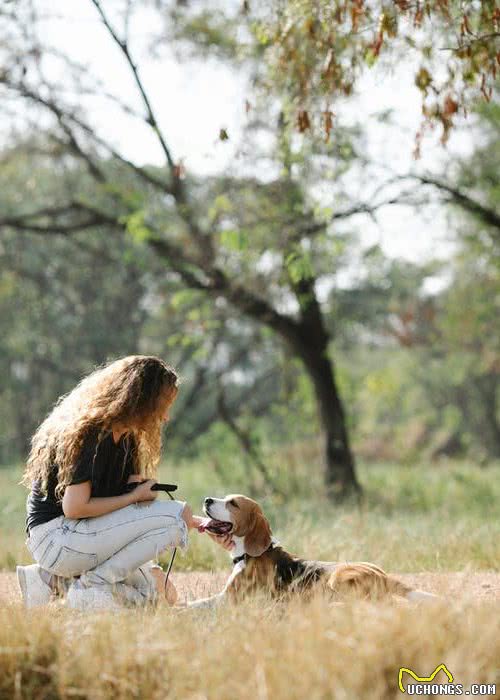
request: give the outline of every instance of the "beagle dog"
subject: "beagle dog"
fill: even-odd
[[[244,495],[229,495],[222,499],[207,497],[204,502],[204,511],[207,517],[199,528],[200,532],[207,531],[220,536],[231,535],[234,546],[231,550],[233,570],[223,590],[214,596],[189,602],[187,607],[213,607],[228,599],[235,601],[258,590],[264,590],[276,597],[295,593],[306,594],[321,587],[336,600],[344,600],[351,597],[377,599],[391,595],[401,596],[409,600],[437,599],[433,594],[415,590],[389,575],[376,565],[364,562],[338,563],[300,559],[286,552],[273,537],[269,523],[258,503]]]

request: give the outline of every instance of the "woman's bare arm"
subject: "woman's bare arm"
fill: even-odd
[[[111,497],[91,497],[91,482],[87,481],[80,484],[71,485],[66,488],[63,498],[62,504],[64,515],[71,519],[80,519],[99,516],[109,513],[137,502],[156,500],[159,491],[151,491],[151,487],[155,484],[156,480],[149,480],[139,484],[133,491],[119,496]],[[193,515],[191,507],[186,503],[181,515],[187,525],[188,529],[197,528],[204,519],[199,516]]]
[[[109,497],[91,497],[91,482],[87,481],[80,484],[69,485],[66,489],[63,497],[62,504],[64,515],[68,518],[77,519],[100,516],[114,511],[140,501],[150,501],[156,499],[158,492],[151,491],[151,486],[156,482],[153,480],[149,480],[144,483],[139,485],[132,491],[119,496]]]
[[[131,474],[128,479],[127,482],[128,484],[135,483],[139,483],[148,479],[144,476],[140,474]]]

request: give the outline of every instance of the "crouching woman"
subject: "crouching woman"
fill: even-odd
[[[156,501],[158,493],[151,490],[160,456],[162,426],[169,418],[169,411],[178,393],[178,379],[175,371],[159,358],[144,356],[128,356],[102,367],[83,379],[74,390],[60,399],[34,435],[23,481],[31,489],[27,501],[27,547],[37,564],[16,569],[25,604],[31,606],[47,603],[56,590],[67,589],[67,605],[77,608],[114,607],[123,602],[142,604],[165,597],[171,603],[175,602],[175,589],[153,562],[167,547],[187,545],[187,531],[198,526],[201,519],[193,515],[190,507],[182,501]],[[129,483],[143,481],[130,492]]]

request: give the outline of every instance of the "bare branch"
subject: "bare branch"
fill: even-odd
[[[68,137],[68,145],[73,154],[84,161],[87,166],[90,173],[95,179],[102,183],[106,181],[106,178],[101,168],[81,146],[78,141],[76,136],[68,125],[61,118],[59,121],[61,127]],[[54,140],[58,141],[57,136],[53,135]]]
[[[128,41],[119,37],[104,11],[100,0],[91,0],[100,16],[103,23],[109,34],[124,56],[131,71],[147,113],[146,121],[154,132],[159,142],[168,164],[172,181],[169,191],[174,196],[180,217],[186,222],[191,236],[197,243],[200,251],[209,262],[213,262],[215,256],[211,234],[202,232],[196,220],[191,207],[188,202],[179,167],[175,163],[155,114],[150,100],[140,76],[137,65],[132,56]]]
[[[274,493],[282,493],[271,476],[266,466],[262,460],[248,432],[239,426],[234,417],[233,411],[229,409],[224,393],[223,389],[219,387],[219,391],[217,404],[220,417],[226,424],[237,439],[244,451],[261,474],[265,481],[267,487],[271,489]]]
[[[164,138],[154,113],[149,99],[139,75],[137,66],[132,57],[130,51],[127,41],[119,38],[103,10],[99,0],[91,0],[98,12],[101,18],[103,23],[111,36],[124,55],[130,68],[146,109],[148,117],[148,122],[157,136],[171,171],[172,175],[175,180],[175,163]]]
[[[311,236],[323,232],[333,221],[345,220],[358,215],[367,215],[373,218],[378,210],[386,206],[399,205],[413,206],[416,202],[408,197],[409,193],[399,193],[399,194],[373,204],[369,204],[361,202],[347,209],[335,212],[327,221],[313,222],[299,229],[294,240],[297,241],[304,237]]]
[[[486,224],[500,230],[500,214],[495,210],[483,204],[458,188],[450,185],[430,176],[423,176],[411,174],[404,176],[398,179],[411,179],[416,180],[425,185],[429,185],[435,188],[439,191],[448,195],[447,201],[455,203],[471,213],[479,217]]]
[[[105,223],[98,217],[91,218],[84,221],[64,224],[55,222],[48,225],[40,225],[29,221],[21,217],[5,217],[0,220],[0,228],[11,228],[41,235],[68,235]]]
[[[43,97],[39,94],[33,91],[26,85],[22,83],[13,83],[8,81],[4,78],[2,82],[8,88],[14,90],[24,97],[48,109],[57,119],[59,123],[68,136],[68,122],[78,127],[97,144],[105,149],[108,153],[131,169],[143,179],[157,188],[164,192],[169,191],[168,185],[160,179],[158,179],[145,169],[137,165],[122,155],[106,141],[97,135],[91,127],[80,118],[74,114],[64,110],[52,100]],[[75,138],[75,143],[71,144],[74,148],[80,150],[83,154],[83,149],[77,144]],[[85,158],[89,158],[88,153]]]
[[[491,39],[496,39],[500,37],[500,32],[494,32],[481,35],[475,35],[471,38],[468,38],[468,40],[461,43],[454,47],[443,47],[439,50],[444,51],[460,52],[467,49],[477,43],[483,43],[487,44]]]
[[[270,381],[277,369],[273,368],[256,379],[254,383],[243,391],[234,401],[228,400],[228,409],[233,416],[237,415],[241,406],[248,406],[251,399],[258,393],[259,398],[258,405],[254,405],[252,411],[257,415],[269,405],[269,397],[262,394],[262,387],[269,386]],[[215,422],[219,418],[217,407],[214,407],[214,411],[197,424],[184,438],[186,444],[193,442]]]
[[[170,421],[170,429],[175,428],[175,426],[182,422],[183,417],[187,414],[194,404],[199,402],[200,396],[207,382],[209,373],[209,366],[205,363],[200,363],[197,368],[194,377],[191,382],[191,388],[181,405],[176,411],[174,419]],[[210,344],[210,353],[212,356],[223,339],[225,330],[224,324],[222,322],[213,337]],[[183,361],[179,363],[180,366],[184,365],[188,358],[183,358]],[[230,367],[225,369],[231,369],[231,364]]]

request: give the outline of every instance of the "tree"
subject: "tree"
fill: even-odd
[[[139,105],[124,103],[120,95],[112,94],[69,56],[58,54],[43,42],[43,30],[31,1],[17,0],[14,11],[2,9],[0,32],[3,41],[1,85],[4,108],[27,120],[28,129],[43,128],[46,140],[37,146],[52,163],[70,172],[85,167],[89,183],[84,187],[70,187],[55,197],[49,194],[38,207],[21,207],[0,217],[2,230],[69,238],[101,226],[118,243],[128,236],[152,251],[171,279],[208,299],[238,320],[244,316],[284,341],[292,357],[300,361],[312,384],[324,435],[327,491],[340,496],[359,490],[347,428],[345,410],[339,394],[331,352],[332,327],[327,324],[319,290],[322,283],[331,278],[342,256],[342,238],[337,231],[339,224],[360,215],[373,215],[377,209],[406,197],[376,197],[371,202],[346,200],[341,178],[355,160],[354,137],[338,130],[335,145],[311,140],[308,153],[293,147],[293,136],[289,131],[289,109],[282,94],[271,95],[253,126],[254,152],[273,162],[267,180],[247,174],[202,181],[185,172],[183,164],[176,159],[156,115],[153,97],[143,79],[134,48],[133,11],[143,3],[123,2],[122,10],[108,14],[100,0],[89,0],[126,68],[136,91]],[[150,167],[131,161],[97,130],[85,113],[83,96],[90,94],[109,101],[150,130],[164,159],[164,167]],[[223,31],[212,35],[212,43],[233,56],[243,47],[257,72],[262,49],[252,32],[243,42],[224,41],[226,28],[237,20],[222,14]],[[330,181],[335,192],[330,210],[320,207],[312,191],[330,168],[334,171]],[[62,85],[47,77],[46,67],[56,60],[64,70],[67,82]],[[264,149],[258,142],[264,131],[273,145]],[[163,12],[166,4],[159,1],[154,4]],[[79,86],[76,92],[65,88]]]
[[[266,183],[255,177],[222,179],[204,184],[186,174],[181,164],[175,160],[156,115],[126,33],[120,35],[99,1],[91,0],[109,36],[129,70],[142,105],[141,111],[124,104],[124,109],[141,119],[155,136],[165,160],[165,168],[151,168],[131,162],[96,132],[77,104],[69,102],[66,93],[43,76],[44,47],[36,33],[36,22],[31,22],[29,36],[22,32],[10,36],[10,62],[4,70],[1,81],[7,104],[26,104],[51,120],[46,131],[45,157],[70,169],[84,165],[93,184],[82,189],[69,187],[64,197],[50,197],[39,207],[25,207],[0,219],[0,226],[5,230],[68,237],[96,227],[106,228],[117,242],[126,234],[147,246],[184,287],[196,291],[265,328],[284,340],[291,354],[301,362],[313,385],[325,442],[326,480],[328,492],[340,497],[359,489],[346,424],[345,410],[338,391],[330,349],[331,334],[327,329],[317,286],[323,277],[330,275],[338,257],[332,225],[361,214],[370,214],[389,201],[355,202],[328,212],[320,211],[300,176],[311,169],[307,159],[302,160],[293,150],[283,127],[283,118],[278,118],[274,139],[275,176]],[[340,140],[331,151],[320,148],[314,177],[324,177],[324,161],[334,157],[339,173],[348,168],[354,154],[347,140]],[[85,71],[65,56],[59,58],[85,91],[88,85]],[[23,24],[23,2],[16,3],[17,20]]]
[[[414,57],[419,64],[413,79],[422,94],[423,125],[417,140],[417,149],[424,128],[435,123],[441,124],[443,142],[447,139],[455,117],[461,109],[465,114],[480,94],[490,101],[500,61],[500,9],[495,0],[462,2],[458,0],[429,0],[413,2],[406,0],[371,2],[364,0],[276,0],[263,6],[243,3],[244,14],[248,19],[249,28],[261,42],[265,78],[275,89],[278,84],[290,98],[290,107],[297,129],[302,132],[309,130],[315,123],[329,138],[339,97],[352,95],[363,72],[377,61],[400,59],[402,55]]]
[[[474,456],[497,459],[500,454],[499,396],[500,386],[500,368],[498,322],[498,303],[500,287],[499,226],[500,179],[498,174],[500,118],[499,106],[492,103],[479,108],[475,125],[476,145],[470,156],[450,157],[446,167],[446,175],[417,178],[427,190],[437,194],[449,211],[449,227],[457,247],[445,268],[438,263],[424,266],[389,262],[376,247],[365,258],[368,270],[363,287],[345,290],[335,298],[337,324],[344,319],[339,335],[344,341],[346,353],[352,345],[353,327],[359,345],[363,345],[360,327],[377,352],[379,363],[388,367],[378,368],[373,385],[386,383],[392,390],[395,412],[388,421],[381,416],[382,406],[375,393],[362,396],[364,403],[372,405],[378,424],[390,423],[395,429],[408,419],[408,405],[401,397],[411,395],[410,416],[419,416],[429,443],[431,432],[442,435],[434,451],[444,453],[469,450]],[[425,293],[424,278],[446,272],[446,283],[439,293]],[[400,362],[404,362],[404,372],[397,370]],[[394,341],[404,350],[394,351]],[[370,378],[370,372],[365,365],[364,375]]]
[[[95,226],[93,231],[79,231],[77,236],[46,237],[44,227],[24,226],[17,218],[20,191],[29,191],[31,208],[38,209],[47,201],[74,187],[84,192],[88,177],[82,167],[55,174],[45,158],[33,154],[34,142],[4,152],[0,169],[0,207],[5,222],[12,220],[12,225],[4,226],[0,254],[2,283],[0,289],[0,318],[3,331],[0,340],[2,386],[0,390],[4,444],[0,446],[0,461],[12,460],[27,453],[30,436],[58,396],[68,391],[88,372],[101,363],[120,355],[138,353],[145,316],[144,303],[153,285],[154,258],[126,237],[117,248],[106,226]]]
[[[500,110],[496,103],[480,107],[478,124],[481,128],[481,137],[471,156],[451,164],[455,171],[458,187],[452,188],[450,199],[454,205],[452,219],[456,227],[460,246],[454,265],[452,283],[444,295],[442,333],[442,343],[448,348],[460,353],[462,375],[455,385],[458,403],[466,428],[481,437],[481,447],[488,456],[498,458],[500,454],[499,396],[500,392],[500,340],[498,326],[500,283],[500,178],[497,165],[500,154]],[[474,193],[478,206],[469,206],[470,196],[467,192]],[[468,215],[462,216],[464,209]]]

